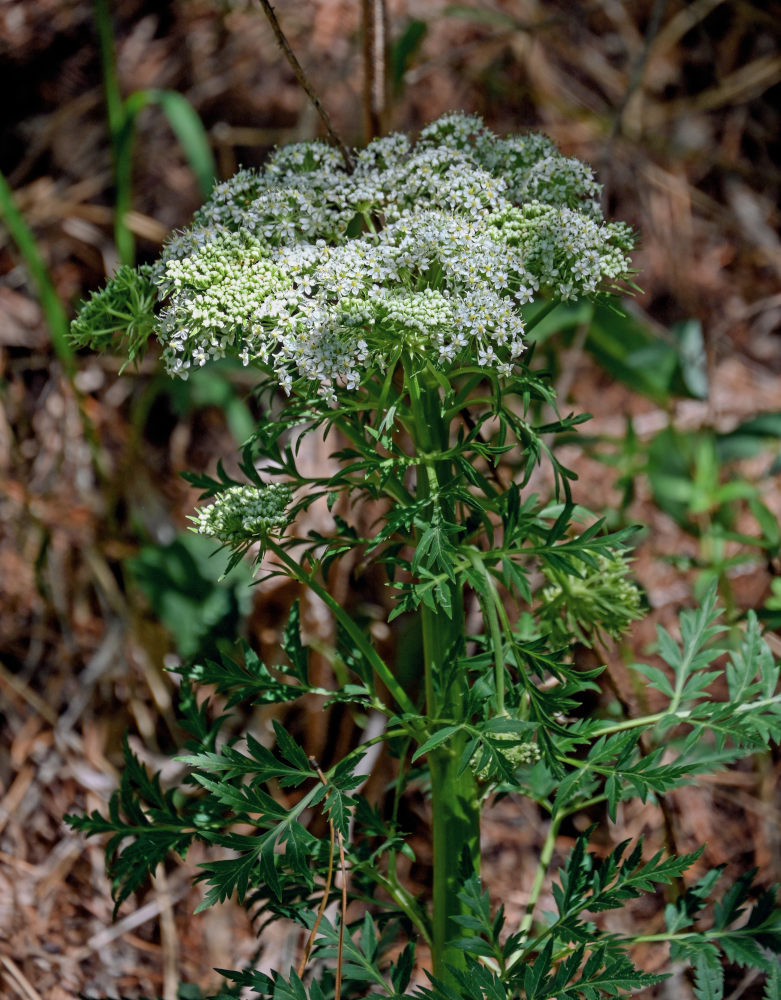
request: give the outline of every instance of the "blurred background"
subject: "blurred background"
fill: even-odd
[[[153,354],[118,378],[119,359],[73,354],[64,335],[75,306],[124,260],[152,260],[169,231],[187,224],[213,177],[260,164],[273,146],[321,135],[321,124],[280,52],[259,4],[196,0],[0,0],[0,546],[0,994],[29,1000],[96,995],[197,997],[221,983],[213,969],[253,962],[289,966],[299,940],[278,929],[258,942],[247,914],[230,903],[191,917],[201,892],[190,884],[198,857],[172,862],[113,922],[101,846],[71,833],[61,820],[66,812],[102,807],[115,784],[124,731],[141,757],[170,777],[180,734],[174,708],[177,658],[204,656],[241,633],[260,651],[272,650],[295,592],[289,584],[249,589],[250,569],[239,568],[222,582],[209,544],[185,530],[198,494],[177,474],[184,469],[213,472],[220,458],[229,468],[258,415],[247,373],[226,363],[175,384],[160,372]],[[642,709],[644,692],[631,688],[623,663],[647,653],[657,621],[669,625],[715,581],[733,627],[754,607],[779,655],[781,470],[781,3],[770,0],[471,0],[387,0],[387,103],[372,123],[364,113],[363,43],[359,0],[278,0],[281,25],[345,142],[361,144],[368,129],[415,130],[448,109],[479,113],[498,132],[538,129],[597,170],[606,213],[637,228],[640,293],[617,312],[579,302],[557,310],[535,332],[537,364],[552,371],[564,409],[594,414],[577,439],[562,444],[562,460],[578,471],[575,500],[607,514],[611,525],[643,524],[634,567],[651,612],[622,647],[578,654],[609,662],[603,701]],[[781,824],[777,749],[670,803],[681,851],[708,842],[703,866],[760,867],[768,884],[781,878]],[[504,800],[488,812],[484,826],[487,883],[512,915],[523,910],[544,829],[536,810]],[[357,738],[353,725],[304,704],[285,722],[326,760],[338,739]],[[650,849],[663,843],[658,808],[625,807],[605,846],[644,833]],[[355,595],[347,565],[333,581],[344,603],[361,601],[387,649],[404,639],[384,626],[385,592]],[[409,877],[424,886],[427,875],[426,806],[412,799],[407,818],[418,860]],[[309,637],[327,642],[330,624],[315,604],[303,606]],[[661,921],[662,898],[621,915],[649,929]],[[760,997],[760,986],[731,969],[730,997]],[[689,997],[689,984],[678,976],[647,996]],[[637,957],[652,972],[665,966],[659,949]],[[329,444],[306,454],[314,468],[328,460]]]

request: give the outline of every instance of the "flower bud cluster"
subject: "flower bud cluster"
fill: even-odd
[[[501,755],[512,769],[517,769],[528,764],[535,764],[542,756],[537,742],[529,741],[518,742],[518,737],[511,733],[495,733],[492,738],[497,742],[509,745],[501,747]],[[482,767],[473,766],[473,772],[478,780],[486,782],[496,778],[496,768],[489,762]]]
[[[273,484],[261,487],[247,485],[230,487],[219,495],[213,503],[200,509],[192,519],[199,533],[214,538],[224,544],[233,547],[266,536],[284,528],[288,522],[287,508],[291,499],[291,490],[286,484]]]
[[[641,617],[641,593],[631,577],[628,559],[620,554],[598,555],[599,568],[588,572],[582,579],[568,574],[565,579],[544,570],[551,581],[551,585],[543,589],[541,596],[540,618],[547,623],[556,642],[569,643],[573,635],[587,644],[590,636],[601,630],[615,638],[620,636],[634,619]]]
[[[338,388],[357,387],[367,370],[383,371],[398,345],[443,367],[474,363],[507,375],[523,351],[523,323],[519,307],[539,294],[562,299],[594,294],[627,276],[632,238],[627,226],[604,222],[597,201],[599,188],[588,165],[560,154],[543,135],[498,138],[475,117],[451,113],[424,129],[414,147],[403,134],[376,139],[356,155],[356,169],[348,174],[337,151],[320,142],[298,143],[276,151],[262,172],[243,170],[215,188],[189,230],[171,239],[156,269],[163,306],[158,330],[168,371],[185,377],[191,368],[228,354],[272,370],[288,392],[295,378],[311,379],[331,402]]]

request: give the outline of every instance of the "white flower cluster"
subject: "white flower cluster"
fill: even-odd
[[[283,529],[289,521],[286,511],[291,499],[291,489],[284,484],[272,484],[260,488],[253,486],[233,486],[218,495],[214,503],[202,508],[192,518],[199,533],[214,538],[227,545],[235,546],[254,539],[265,537],[275,529]]]
[[[377,139],[357,154],[355,171],[348,174],[337,151],[320,142],[294,144],[274,152],[263,172],[244,170],[217,186],[189,230],[169,241],[157,269],[163,307],[159,330],[169,371],[186,377],[188,369],[229,354],[273,370],[287,392],[296,376],[314,380],[325,397],[334,401],[337,387],[355,388],[368,369],[381,371],[399,345],[446,368],[472,362],[507,375],[522,351],[523,322],[518,308],[539,293],[563,299],[592,294],[628,275],[632,236],[627,226],[603,222],[597,200],[599,188],[586,164],[559,154],[549,139],[539,135],[498,138],[475,117],[451,113],[424,129],[414,147],[403,134]]]

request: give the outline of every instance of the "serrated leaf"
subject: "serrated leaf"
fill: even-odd
[[[280,755],[290,764],[300,772],[309,772],[314,778],[315,774],[304,751],[288,733],[277,719],[272,722]]]
[[[781,1000],[781,965],[777,960],[773,964],[769,973],[768,973],[763,994],[763,1000]]]
[[[693,963],[694,971],[694,989],[697,1000],[723,1000],[724,986],[724,972],[715,947],[709,946],[699,951]]]
[[[422,756],[439,746],[448,740],[456,733],[460,731],[463,727],[458,725],[445,726],[438,730],[421,745],[415,752],[412,757],[413,763]]]
[[[285,672],[291,672],[305,686],[308,682],[308,653],[301,640],[300,629],[300,605],[297,598],[293,603],[283,633],[281,645],[283,650],[290,660],[291,664],[291,670]]]
[[[657,667],[642,663],[631,663],[629,668],[641,674],[651,683],[654,688],[671,698],[674,696],[674,690],[669,680],[663,671]]]

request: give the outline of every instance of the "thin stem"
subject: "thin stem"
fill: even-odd
[[[641,943],[651,943],[671,941],[685,941],[690,939],[697,940],[704,936],[707,940],[718,940],[724,937],[728,937],[734,930],[728,928],[720,930],[712,929],[694,932],[662,932],[655,934],[632,936],[631,940],[632,944]],[[745,934],[750,935],[748,927],[737,928]]]
[[[332,881],[335,839],[335,832],[333,823],[329,818],[329,861],[327,874],[320,903],[315,921],[309,934],[302,959],[297,973],[299,978],[303,977],[317,932],[327,905]],[[312,760],[309,762],[316,766],[316,762]]]
[[[596,739],[603,736],[640,727],[649,728],[664,719],[675,718],[681,721],[689,721],[694,709],[682,709],[676,708],[645,716],[626,720],[622,722],[604,726],[593,731],[592,738]],[[776,695],[747,704],[741,704],[734,707],[736,713],[751,711],[781,703],[781,693]],[[582,761],[576,765],[582,767]],[[710,728],[715,729],[711,722]]]
[[[560,817],[552,818],[541,852],[540,858],[524,916],[521,922],[519,929],[522,934],[527,934],[532,927],[534,911],[543,887],[545,878],[552,858],[561,822],[564,817],[563,813]],[[509,964],[513,964],[511,959]]]
[[[480,602],[487,617],[494,661],[497,713],[501,715],[504,711],[505,705],[505,672],[503,652],[504,643],[497,613],[498,594],[491,578],[478,554],[474,549],[469,549],[469,559],[474,569],[482,576],[489,596]]]
[[[427,944],[431,945],[432,940],[430,930],[424,917],[421,913],[413,896],[399,884],[397,880],[392,880],[383,876],[374,870],[366,873],[380,886],[384,889],[399,908],[417,929]]]
[[[401,709],[414,717],[418,714],[416,707],[365,635],[331,594],[287,554],[285,550],[271,539],[266,539],[266,545],[286,567],[292,576],[314,592],[329,608],[342,626],[364,655],[376,674],[393,696]]]
[[[342,877],[341,912],[338,941],[337,962],[335,981],[335,1000],[340,1000],[341,996],[342,971],[343,965],[344,938],[348,897],[347,890],[347,872],[342,834],[338,830],[336,831]]]
[[[347,871],[345,858],[343,837],[340,831],[335,829],[334,823],[329,816],[330,840],[330,851],[328,876],[318,916],[311,932],[304,958],[298,976],[302,977],[314,938],[326,905],[333,867],[333,857],[334,833],[337,839],[342,877],[341,912],[338,941],[336,974],[335,975],[335,1000],[340,1000],[343,962],[344,929],[346,920],[347,900]],[[328,782],[318,763],[314,757],[310,757],[309,762],[316,772],[322,784],[328,789]]]
[[[397,851],[391,850],[388,856],[388,875],[386,879],[378,873],[372,872],[372,877],[383,886],[392,898],[418,929],[425,941],[431,946],[432,942],[431,929],[424,912],[410,892],[402,886],[398,878],[396,864]],[[398,819],[398,812],[404,788],[404,776],[411,742],[411,738],[408,733],[403,750],[400,754],[400,768],[395,783],[393,802],[389,822],[395,827]],[[389,731],[388,736],[396,735],[393,731]]]
[[[330,140],[340,151],[347,171],[351,173],[354,168],[353,159],[347,147],[332,125],[331,120],[315,91],[304,70],[294,53],[282,30],[273,8],[269,0],[257,0],[265,14],[270,24],[279,45],[300,84],[309,98],[323,123]]]
[[[364,80],[364,117],[365,139],[367,143],[383,133],[383,121],[386,105],[387,83],[387,13],[384,0],[362,0],[362,21]]]
[[[607,801],[607,794],[599,794],[587,799],[578,801],[562,810],[558,817],[559,825],[563,819],[576,813],[582,811],[589,809],[598,804]]]

